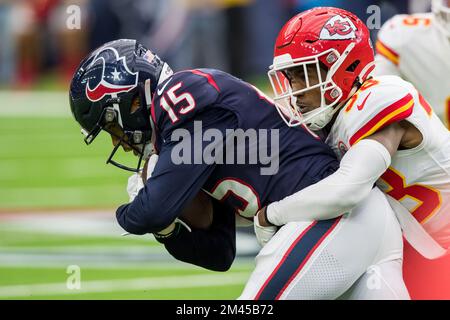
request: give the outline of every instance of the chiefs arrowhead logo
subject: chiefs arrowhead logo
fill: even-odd
[[[131,72],[126,63],[125,56],[120,57],[116,49],[109,47],[104,48],[96,54],[89,68],[91,70],[86,75],[87,82],[85,91],[88,99],[94,102],[101,100],[105,96],[129,91],[136,87],[138,82],[138,72]],[[111,55],[115,62],[116,63],[106,63],[106,61],[111,61]]]
[[[320,33],[320,39],[325,40],[343,40],[352,39],[356,38],[356,33],[357,29],[353,22],[349,18],[340,16],[341,15],[336,15],[327,21],[322,29]]]

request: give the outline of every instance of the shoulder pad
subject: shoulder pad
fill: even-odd
[[[349,143],[352,145],[392,123],[406,119],[412,114],[414,105],[414,98],[416,95],[416,91],[413,86],[409,83],[396,76],[383,76],[366,81],[360,89],[343,108],[342,113],[343,120],[346,124],[349,136]]]

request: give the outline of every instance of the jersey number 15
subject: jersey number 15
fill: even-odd
[[[190,93],[186,92],[180,93],[175,92],[182,86],[182,82],[179,82],[167,90],[166,94],[161,98],[160,103],[161,107],[167,112],[170,119],[172,123],[176,123],[179,119],[179,114],[183,115],[188,113],[192,111],[195,107],[195,101],[193,97]],[[174,106],[178,106],[178,115],[174,110]],[[168,98],[169,102],[167,101],[166,97]]]

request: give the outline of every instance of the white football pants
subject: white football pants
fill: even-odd
[[[368,197],[349,213],[336,219],[308,222],[292,222],[282,226],[266,246],[264,246],[256,258],[256,266],[239,299],[271,300],[278,299],[410,299],[402,277],[402,263],[403,251],[402,232],[395,216],[385,196],[378,188],[374,188]]]

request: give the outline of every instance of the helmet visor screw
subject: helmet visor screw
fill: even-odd
[[[337,89],[333,89],[331,92],[331,94],[330,94],[332,98],[337,98],[339,95],[339,93]]]
[[[140,144],[142,141],[143,135],[142,131],[134,131],[133,134],[133,142],[136,144]]]
[[[109,109],[107,110],[106,110],[104,118],[105,120],[105,122],[110,123],[114,121],[115,117],[115,111],[111,109],[111,110]]]
[[[333,53],[331,53],[327,56],[326,61],[330,64],[334,63],[337,59],[336,55]]]

